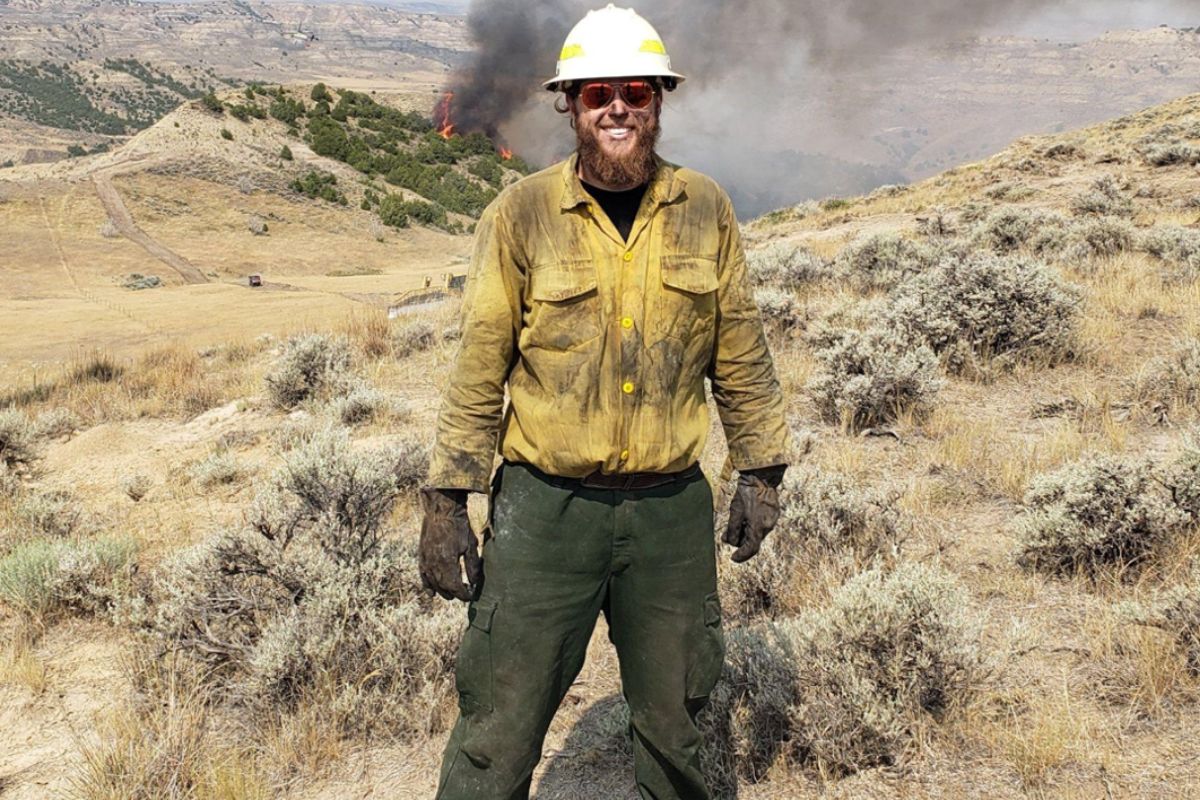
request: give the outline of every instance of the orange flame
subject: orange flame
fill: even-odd
[[[445,139],[449,139],[454,133],[454,125],[451,119],[451,111],[450,107],[454,96],[453,92],[447,91],[443,95],[436,107],[434,113],[434,123],[438,133]]]
[[[513,151],[503,146],[499,146],[499,153],[503,160],[510,160],[513,155]]]

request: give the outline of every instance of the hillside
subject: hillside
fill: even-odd
[[[460,60],[466,47],[461,18],[370,4],[205,2],[201,3],[131,3],[84,0],[49,2],[0,3],[0,132],[0,163],[54,160],[64,154],[52,145],[73,130],[68,142],[89,150],[98,145],[117,146],[129,135],[154,123],[182,101],[210,91],[266,82],[336,81],[345,88],[431,91],[441,84],[446,70]],[[21,123],[50,127],[41,139]]]
[[[1020,140],[994,155],[912,184],[782,208],[743,227],[749,266],[787,401],[796,447],[779,525],[756,560],[733,566],[721,547],[720,582],[727,654],[724,676],[703,723],[712,743],[704,765],[725,798],[1170,798],[1200,796],[1200,615],[1200,264],[1200,94],[1075,131]],[[439,397],[460,336],[454,297],[396,314],[319,296],[327,287],[400,285],[401,270],[356,277],[325,276],[331,265],[410,258],[428,275],[469,250],[469,239],[422,226],[388,234],[385,248],[360,235],[376,212],[259,188],[238,192],[230,165],[251,164],[283,180],[268,158],[289,142],[297,171],[320,167],[363,200],[362,174],[271,122],[185,107],[117,151],[63,164],[19,167],[22,184],[6,184],[0,222],[21,243],[16,264],[59,253],[63,271],[4,269],[25,293],[2,311],[31,331],[3,330],[10,378],[0,393],[0,580],[0,724],[14,744],[0,753],[0,787],[16,800],[70,791],[84,798],[147,796],[250,798],[430,797],[454,704],[450,674],[464,610],[422,596],[413,575],[421,482]],[[553,725],[534,784],[540,799],[636,798],[615,658],[601,620],[585,667]],[[164,155],[176,166],[112,177],[138,226],[220,280],[138,292],[100,288],[105,279],[136,263],[134,242],[95,234],[104,220],[90,176]],[[119,320],[68,303],[63,274],[81,291],[156,326],[107,353],[81,353],[68,363],[29,363],[68,331],[102,342]],[[288,287],[267,302],[231,282],[254,262],[286,269]],[[730,489],[717,478],[725,453],[716,414],[703,466],[719,492],[718,531]],[[249,211],[270,222],[267,238],[241,231]],[[387,150],[366,144],[361,115],[345,115],[376,159]],[[310,337],[281,336],[305,313]]]
[[[312,100],[314,86],[259,87],[189,102],[115,150],[64,161],[13,167],[0,178],[0,211],[13,257],[7,264],[0,361],[15,365],[70,357],[83,347],[128,353],[154,341],[207,345],[237,330],[283,333],[355,307],[384,309],[428,280],[441,287],[446,273],[461,274],[469,240],[460,236],[500,187],[528,168],[516,157],[505,161],[485,137],[443,137],[431,129],[432,98],[419,93],[379,95],[385,99],[322,85],[323,100]],[[154,275],[163,285],[149,292],[126,289],[132,274]],[[89,322],[85,336],[74,321],[45,334],[47,318]],[[266,292],[248,291],[247,275],[262,273]],[[220,318],[219,329],[200,322]]]

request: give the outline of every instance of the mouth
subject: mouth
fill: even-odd
[[[634,135],[633,129],[628,127],[610,127],[601,129],[607,137],[614,141],[623,141],[630,138]]]

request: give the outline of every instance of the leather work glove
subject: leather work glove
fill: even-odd
[[[778,490],[786,469],[786,464],[740,472],[736,489],[730,504],[728,525],[722,539],[725,543],[739,548],[730,556],[734,562],[741,563],[757,554],[766,535],[776,526],[780,513]]]
[[[477,592],[483,578],[482,561],[478,549],[478,539],[471,528],[467,512],[467,490],[423,487],[420,492],[424,515],[421,528],[418,552],[418,565],[422,583],[426,589],[446,599],[471,600]],[[465,568],[468,584],[462,582],[460,558]]]

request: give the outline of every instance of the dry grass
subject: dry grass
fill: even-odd
[[[1043,786],[1051,779],[1055,771],[1084,758],[1093,733],[1068,689],[1064,685],[1047,696],[1031,697],[1025,713],[1012,713],[993,727],[984,729],[990,745],[998,749],[1003,759],[1015,772],[1027,790]]]
[[[34,651],[35,631],[22,624],[10,637],[0,652],[0,684],[10,684],[22,687],[35,695],[41,695],[46,689],[49,683],[46,663]]]
[[[61,408],[90,425],[108,421],[144,418],[190,418],[229,400],[250,393],[258,373],[251,359],[252,345],[240,342],[228,350],[236,354],[222,369],[216,369],[196,352],[178,343],[152,349],[136,357],[119,358],[99,351],[79,356],[53,376],[39,376],[31,386],[14,389],[0,396],[0,405],[11,404],[32,413]]]
[[[1031,423],[1036,429],[1028,434],[1016,433],[1000,419],[967,415],[951,407],[936,408],[925,426],[925,433],[935,440],[934,463],[948,466],[972,476],[986,490],[1015,501],[1023,497],[1032,476],[1048,471],[1093,452],[1116,453],[1124,451],[1127,444],[1127,430],[1123,425],[1114,421],[1109,410],[1099,414],[1099,434],[1089,434],[1079,421],[1063,419],[1036,420]]]
[[[369,309],[361,311],[354,310],[342,328],[343,335],[349,340],[356,350],[368,359],[378,359],[390,354],[392,350],[392,330],[386,311],[382,309]]]

